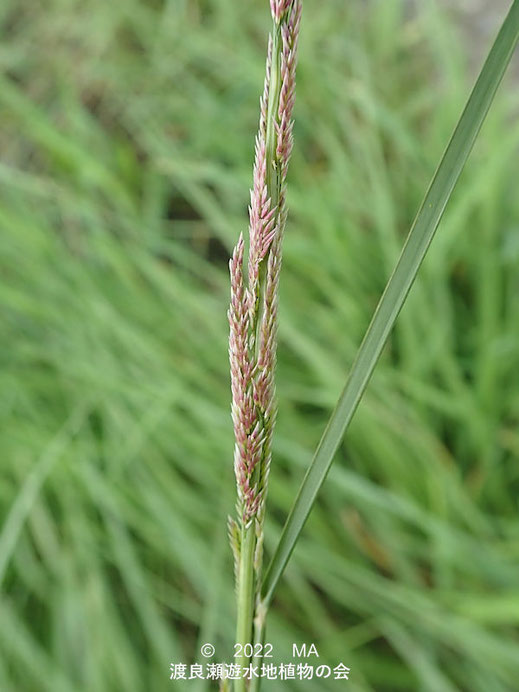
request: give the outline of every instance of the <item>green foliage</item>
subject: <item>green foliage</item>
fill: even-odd
[[[234,501],[227,351],[228,254],[240,230],[244,231],[260,90],[262,86],[268,11],[263,2],[200,1],[138,2],[5,0],[1,7],[0,164],[0,308],[2,315],[0,529],[0,690],[131,692],[177,688],[169,679],[170,661],[194,661],[201,643],[214,642],[218,660],[231,661],[234,624],[232,565],[225,523]],[[519,590],[517,505],[519,445],[519,242],[517,91],[510,76],[502,87],[440,229],[285,575],[270,613],[268,635],[278,661],[291,661],[292,642],[316,642],[323,662],[351,666],[351,690],[515,691],[519,674]],[[280,409],[267,515],[266,551],[271,554],[290,506],[442,150],[470,90],[464,48],[451,24],[430,1],[409,15],[401,2],[332,1],[305,5],[301,39],[294,153],[289,178],[289,216],[282,273],[278,389]],[[336,682],[271,683],[270,689],[336,690]],[[185,683],[196,692],[210,685]]]

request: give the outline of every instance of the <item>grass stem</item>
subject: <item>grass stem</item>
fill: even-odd
[[[242,546],[238,577],[237,614],[236,644],[240,645],[239,655],[235,658],[242,671],[249,663],[249,658],[246,654],[246,645],[252,643],[252,638],[255,600],[254,559],[256,540],[254,525],[250,525],[248,528],[244,528],[242,534]],[[243,677],[235,681],[235,692],[246,692],[246,682]]]

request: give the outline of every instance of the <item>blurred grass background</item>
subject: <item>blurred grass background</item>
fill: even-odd
[[[0,690],[8,692],[208,690],[212,683],[169,681],[169,662],[194,662],[201,643],[214,642],[218,661],[231,661],[234,621],[232,569],[225,524],[234,502],[227,352],[228,255],[240,231],[244,230],[269,18],[268,3],[258,0],[126,0],[117,4],[98,0],[4,0],[0,8],[0,229],[1,386],[0,563]],[[519,303],[518,92],[512,78],[506,79],[420,275],[288,569],[270,617],[268,635],[278,661],[291,662],[292,642],[315,642],[322,663],[349,665],[351,691],[499,692],[519,689],[519,526],[517,521],[519,478]],[[330,0],[325,3],[306,2],[302,27],[294,151],[289,179],[289,215],[282,280],[278,384],[280,410],[269,501],[266,547],[270,553],[426,187],[469,92],[475,67],[458,23],[434,2]],[[343,682],[267,682],[266,689],[336,690]]]

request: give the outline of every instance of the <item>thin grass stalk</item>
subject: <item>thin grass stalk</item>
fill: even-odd
[[[249,211],[249,248],[245,271],[245,243],[241,234],[230,261],[231,288],[229,354],[231,371],[232,413],[235,436],[234,468],[237,486],[237,518],[229,520],[229,534],[234,556],[237,597],[237,618],[236,643],[242,645],[242,652],[235,661],[243,669],[250,663],[244,647],[253,642],[253,625],[261,580],[264,515],[272,450],[272,438],[276,416],[275,382],[278,293],[282,240],[286,222],[286,178],[293,140],[292,133],[297,43],[301,13],[301,0],[270,0],[273,28],[269,38],[264,89],[260,102],[260,122],[256,139],[253,186]],[[243,692],[247,685],[243,679],[235,683],[235,692]]]

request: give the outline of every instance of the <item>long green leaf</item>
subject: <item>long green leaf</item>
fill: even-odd
[[[395,269],[388,282],[360,348],[341,396],[324,432],[288,517],[275,553],[266,573],[262,588],[262,598],[265,605],[269,604],[304,525],[333,461],[335,454],[369,381],[389,334],[402,307],[437,228],[451,194],[466,162],[519,38],[519,0],[515,0],[497,37],[439,165],[413,224]]]

